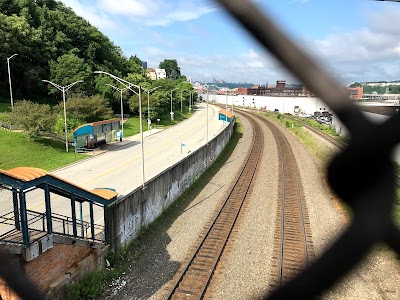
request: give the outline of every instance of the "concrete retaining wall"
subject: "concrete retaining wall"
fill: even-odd
[[[208,146],[204,146],[191,154],[173,166],[161,173],[150,181],[146,183],[146,189],[139,188],[119,200],[107,208],[107,227],[112,248],[116,251],[136,238],[141,228],[150,224],[167,208],[197,179],[201,176],[220,154],[227,144],[232,134],[234,124],[232,121],[221,133],[210,141]]]

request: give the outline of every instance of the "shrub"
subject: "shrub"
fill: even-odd
[[[82,278],[79,282],[72,284],[67,288],[67,292],[66,299],[69,300],[83,300],[96,299],[100,294],[102,290],[102,282],[103,284],[102,271],[94,270],[89,273]]]

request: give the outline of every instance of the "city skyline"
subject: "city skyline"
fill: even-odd
[[[183,74],[197,81],[211,81],[215,78],[231,82],[251,82],[256,84],[285,79],[291,83],[299,83],[272,58],[236,23],[219,7],[213,1],[193,0],[175,0],[171,1],[157,0],[146,2],[135,0],[122,0],[116,5],[112,0],[62,0],[62,2],[102,31],[120,48],[126,56],[135,55],[147,62],[149,67],[157,68],[159,63],[165,59],[176,59]],[[400,59],[400,26],[396,26],[400,19],[400,5],[396,3],[359,0],[349,1],[284,0],[267,2],[253,0],[262,10],[268,12],[297,43],[310,52],[343,84],[354,81],[366,81],[395,80],[400,78],[400,72],[396,66]]]

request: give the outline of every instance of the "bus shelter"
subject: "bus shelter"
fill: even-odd
[[[80,126],[74,130],[74,141],[75,151],[79,151],[81,149],[92,149],[96,148],[100,144],[104,144],[113,140],[114,134],[120,127],[121,122],[120,118],[116,118],[112,119],[106,120],[85,124]]]
[[[230,123],[233,116],[233,113],[230,111],[229,110],[227,111],[224,109],[223,109],[219,111],[219,120],[226,121],[229,123]]]

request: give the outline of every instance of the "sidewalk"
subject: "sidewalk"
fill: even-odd
[[[139,132],[138,134],[125,138],[124,137],[122,142],[118,141],[113,141],[106,144],[100,145],[98,149],[97,147],[94,152],[88,152],[87,155],[90,156],[96,156],[102,154],[106,152],[115,150],[122,147],[132,143],[140,144],[141,137]],[[151,129],[151,131],[147,131],[143,132],[143,137],[145,140],[145,138],[153,135],[164,130],[165,129],[161,129],[157,128],[155,129]]]

